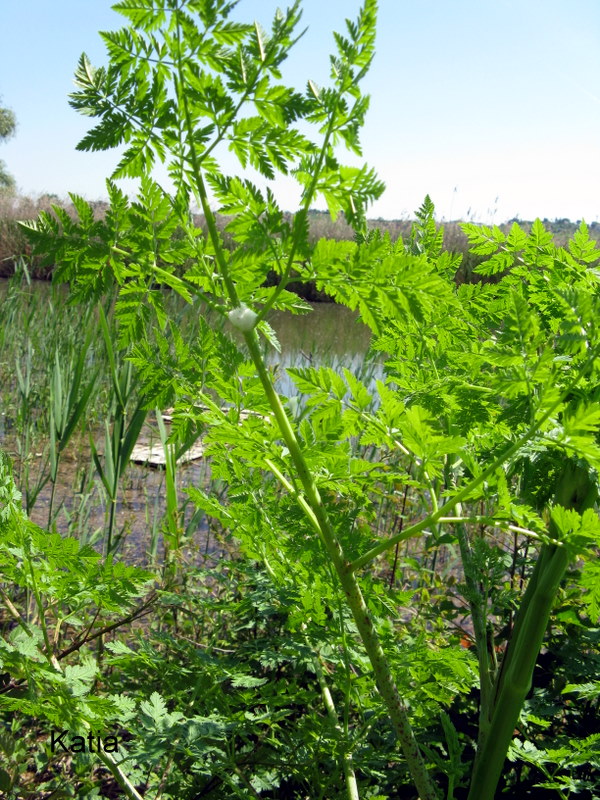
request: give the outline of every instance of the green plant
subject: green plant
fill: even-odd
[[[129,463],[129,459],[147,415],[147,411],[140,400],[135,398],[135,381],[131,363],[122,361],[122,354],[115,349],[104,311],[100,308],[99,313],[100,325],[109,363],[112,386],[112,404],[108,416],[105,420],[104,459],[103,464],[92,437],[90,437],[93,460],[108,498],[108,516],[104,548],[107,556],[119,546],[121,535],[113,542],[116,519],[116,511],[120,481]]]
[[[203,427],[213,476],[228,485],[224,502],[198,487],[189,493],[199,507],[235,534],[246,557],[261,561],[275,586],[289,590],[284,612],[292,629],[304,626],[314,671],[330,720],[348,798],[361,792],[352,759],[364,736],[354,706],[383,704],[399,742],[417,794],[424,800],[469,789],[470,800],[491,800],[528,694],[535,665],[559,587],[570,564],[585,558],[580,601],[597,610],[598,591],[589,577],[600,533],[595,507],[600,450],[596,440],[600,417],[596,388],[599,364],[597,251],[583,224],[566,249],[556,247],[539,221],[527,235],[516,223],[509,233],[465,225],[474,253],[486,256],[480,274],[507,274],[496,285],[454,287],[457,260],[443,253],[428,198],[406,243],[366,230],[365,208],[384,188],[370,169],[342,166],[334,148],[340,143],[360,155],[358,134],[369,102],[359,89],[374,53],[376,2],[368,0],[343,36],[336,33],[329,88],[309,82],[303,94],[282,84],[280,67],[295,39],[300,4],[275,17],[270,32],[228,19],[233,5],[220,0],[143,0],[115,5],[131,24],[117,33],[102,34],[110,54],[109,67],[95,70],[82,55],[72,106],[101,120],[79,144],[82,149],[108,149],[124,142],[128,145],[112,177],[140,177],[140,193],[133,203],[109,180],[110,207],[102,221],[81,198],[72,198],[79,220],[57,212],[27,226],[35,246],[58,264],[54,279],[69,281],[74,298],[99,299],[116,286],[115,316],[128,369],[136,367],[147,407],[175,402],[172,442],[185,442],[194,426]],[[310,308],[287,289],[291,280],[315,281],[318,289],[358,312],[387,358],[386,379],[371,390],[350,372],[310,367],[287,370],[306,400],[306,413],[296,422],[263,359],[263,343],[279,347],[267,318],[271,309],[305,314]],[[447,632],[453,613],[424,616],[432,592],[444,596],[434,581],[400,597],[384,578],[388,558],[399,543],[428,536],[435,547],[455,546],[462,559],[462,592],[473,622],[473,653]],[[261,190],[249,180],[221,174],[216,156],[222,143],[267,179],[290,172],[300,183],[303,201],[292,221],[286,219],[271,189]],[[200,318],[197,338],[187,341],[166,311],[159,284],[229,322],[224,331]],[[324,197],[333,218],[341,211],[356,230],[356,242],[308,241],[308,211],[316,196]],[[384,539],[373,534],[376,499],[396,492],[409,486],[412,525],[404,502],[398,530]],[[447,712],[453,702],[480,683],[478,732],[460,735]],[[317,659],[324,632],[336,642],[335,671],[339,701],[334,702]],[[525,592],[502,586],[510,567],[502,535],[522,556]],[[148,712],[158,731],[183,724],[152,694]],[[171,197],[149,176],[156,159],[167,163],[177,191]],[[211,190],[236,247],[225,249],[209,200]],[[205,238],[192,222],[191,203],[201,206],[209,230]],[[412,627],[404,623],[398,605],[419,613]],[[318,143],[300,130],[300,121],[318,129]],[[262,286],[271,271],[279,276],[277,287]],[[104,482],[113,503],[116,481]],[[498,664],[497,639],[507,648]],[[114,377],[117,397],[128,394]],[[223,720],[211,729],[218,740]]]
[[[94,685],[99,667],[88,649],[89,643],[142,615],[152,601],[152,597],[130,613],[123,613],[139,597],[146,594],[152,575],[140,569],[106,561],[102,563],[99,555],[89,547],[80,547],[76,540],[45,532],[29,521],[21,506],[21,497],[13,482],[11,465],[6,455],[0,451],[0,564],[3,585],[0,589],[0,595],[10,618],[6,636],[0,640],[0,664],[4,673],[0,696],[0,708],[13,717],[12,724],[3,727],[0,743],[8,762],[12,759],[11,771],[0,770],[2,789],[8,793],[16,785],[19,772],[17,759],[23,757],[23,748],[15,738],[19,717],[39,721],[44,727],[65,728],[82,737],[101,732],[127,708],[127,699],[119,696],[100,698],[94,695]],[[35,612],[29,620],[19,610],[4,587],[7,582],[12,592],[26,590],[34,599]],[[101,753],[100,757],[120,775],[124,788],[130,784],[109,755]],[[44,770],[51,758],[47,752],[45,757],[38,757],[37,769]],[[83,614],[91,608],[95,610],[90,621]]]
[[[60,458],[82,418],[86,410],[98,376],[97,370],[80,390],[81,382],[85,369],[88,352],[92,338],[92,328],[87,317],[82,325],[87,334],[76,356],[72,352],[69,364],[61,363],[58,347],[55,351],[53,370],[50,383],[49,413],[50,437],[50,480],[53,485],[48,510],[48,526],[50,530],[53,520],[52,512]]]

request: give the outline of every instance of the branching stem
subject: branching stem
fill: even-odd
[[[590,355],[581,366],[574,378],[560,395],[541,416],[538,420],[528,427],[525,433],[504,450],[495,460],[434,512],[426,518],[397,534],[381,542],[347,566],[350,571],[355,571],[366,565],[399,542],[415,536],[427,528],[436,524],[442,517],[446,517],[458,504],[464,501],[480,486],[537,434],[543,424],[564,402],[571,393],[593,360]]]

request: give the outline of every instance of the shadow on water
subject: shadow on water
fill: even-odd
[[[382,367],[367,356],[370,340],[370,330],[359,321],[356,313],[344,307],[333,304],[314,304],[312,314],[296,316],[279,312],[273,314],[269,320],[279,339],[281,346],[281,354],[271,350],[268,356],[269,365],[279,365],[278,376],[278,389],[283,395],[292,396],[296,394],[295,386],[285,371],[286,367],[328,366],[338,369],[345,367],[356,375],[365,379],[368,386],[376,378],[381,378],[383,373]]]

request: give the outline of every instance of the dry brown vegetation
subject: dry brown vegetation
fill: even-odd
[[[61,198],[56,195],[46,194],[33,198],[6,191],[0,192],[0,277],[8,277],[13,274],[17,260],[22,256],[29,258],[31,249],[24,234],[18,225],[18,221],[35,219],[41,211],[51,211],[54,204],[63,207],[69,214],[76,215],[70,199]],[[444,222],[444,246],[450,252],[463,254],[463,261],[457,277],[458,283],[473,280],[473,269],[483,259],[468,252],[467,239],[460,227],[461,220]],[[313,241],[325,238],[340,240],[352,240],[354,236],[352,229],[341,216],[333,221],[327,211],[310,211],[310,234]],[[408,218],[391,220],[379,218],[368,221],[369,226],[388,233],[393,241],[409,235],[413,220]],[[566,219],[550,221],[544,218],[544,225],[554,234],[556,243],[561,246],[572,236],[579,224]],[[51,275],[51,268],[42,266],[37,259],[30,262],[30,273],[34,278],[49,279]],[[506,233],[514,221],[518,221],[525,231],[529,231],[532,222],[517,220],[510,220],[497,226]],[[227,217],[217,217],[217,223],[223,235],[226,246],[230,243],[228,235],[224,229],[227,223]],[[108,205],[103,201],[92,202],[97,216],[102,217]],[[591,237],[600,241],[600,223],[592,222],[589,227]],[[205,229],[204,215],[198,214],[195,219],[199,227]],[[323,299],[314,290],[307,299],[316,300]]]
[[[0,192],[0,277],[7,277],[13,274],[16,261],[22,256],[29,257],[31,249],[24,234],[17,223],[21,220],[29,220],[37,218],[41,211],[51,211],[52,204],[57,204],[67,208],[69,204],[55,195],[42,195],[36,199],[11,192]],[[50,277],[45,271],[40,269],[38,265],[32,264],[31,272],[36,277]]]

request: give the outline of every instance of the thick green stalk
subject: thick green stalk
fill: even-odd
[[[298,477],[302,484],[306,500],[318,524],[322,540],[337,574],[374,672],[377,685],[397,734],[413,780],[422,800],[436,800],[438,794],[429,774],[413,732],[404,703],[398,692],[391,670],[372,621],[357,580],[351,570],[330,522],[314,479],[307,465],[295,434],[263,360],[256,332],[252,330],[243,335],[259,375],[262,385],[290,454]]]
[[[521,634],[515,642],[515,651],[509,667],[505,672],[502,688],[497,698],[489,730],[482,749],[477,755],[468,800],[493,800],[509,746],[526,697],[531,687],[533,672],[546,629],[558,587],[568,565],[567,549],[554,547],[551,556],[546,562],[546,567],[532,596],[523,620]]]
[[[550,550],[549,546],[543,546],[540,551],[526,589],[521,600],[517,615],[516,615],[509,643],[503,658],[500,670],[496,679],[493,706],[490,712],[490,718],[503,687],[506,675],[513,659],[516,650],[515,643],[522,639],[522,632],[527,613],[538,586],[539,580],[550,557]],[[480,740],[479,745],[483,745]]]
[[[488,733],[477,753],[468,800],[493,800],[509,746],[526,697],[531,687],[534,668],[542,643],[559,586],[569,564],[570,552],[566,546],[545,544],[542,548],[521,604],[509,646],[497,679],[493,711]],[[597,489],[586,469],[571,461],[567,461],[557,482],[554,498],[554,503],[581,513],[592,506],[597,498]],[[552,519],[548,529],[553,539],[560,539],[560,532]]]

